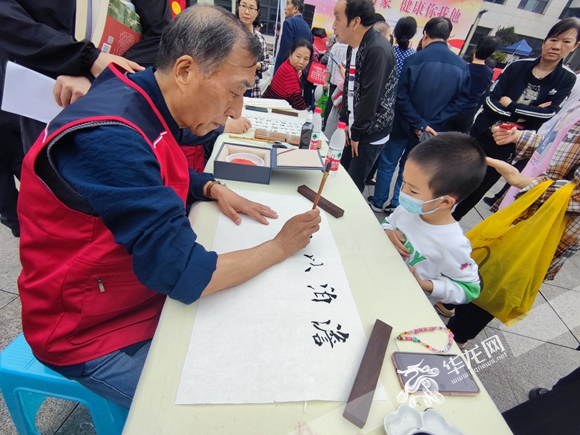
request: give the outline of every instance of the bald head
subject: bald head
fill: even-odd
[[[236,17],[224,9],[208,5],[195,5],[186,9],[173,20],[166,28],[163,33],[157,60],[157,67],[162,72],[169,72],[179,58],[186,55],[191,56],[198,66],[201,73],[205,75],[211,75],[220,65],[224,63],[235,47],[246,51],[257,60],[261,52],[261,46],[259,42]]]

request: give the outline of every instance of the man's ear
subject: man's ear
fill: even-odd
[[[192,57],[188,55],[184,55],[177,59],[174,65],[173,72],[176,84],[180,90],[192,82],[191,81],[198,77],[200,73],[198,65]]]

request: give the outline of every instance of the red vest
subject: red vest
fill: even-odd
[[[173,188],[185,203],[189,188],[189,176],[186,159],[162,117],[147,94],[117,69],[106,69],[94,83],[89,93],[56,117],[47,127],[24,159],[18,210],[21,228],[20,252],[23,269],[18,281],[22,307],[23,332],[34,353],[40,360],[57,365],[69,365],[89,361],[124,347],[153,337],[166,296],[146,288],[137,279],[132,268],[132,259],[123,246],[115,243],[113,236],[99,217],[63,201],[70,193],[50,162],[50,149],[66,132],[81,128],[114,123],[127,125],[139,132],[152,148],[159,163],[164,185]]]

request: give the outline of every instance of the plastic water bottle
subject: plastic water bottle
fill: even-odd
[[[322,121],[322,110],[320,107],[316,107],[314,111],[312,124],[313,122],[313,134],[317,134],[319,138],[321,137]]]
[[[337,173],[339,167],[345,144],[346,136],[345,129],[347,124],[343,122],[339,122],[337,130],[333,134],[329,144],[329,148],[324,166],[326,168],[328,162],[331,162],[331,167],[329,177],[335,177]]]
[[[313,131],[313,117],[312,112],[309,112],[306,121],[303,125],[301,131],[299,149],[309,149],[312,135]]]
[[[319,135],[315,132],[312,133],[312,138],[310,144],[310,149],[313,150],[317,150],[319,147],[320,140],[319,139]]]

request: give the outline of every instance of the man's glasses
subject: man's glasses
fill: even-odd
[[[244,9],[250,12],[251,13],[257,12],[257,9],[252,6],[249,6],[244,4],[240,4],[239,7],[240,9]]]

